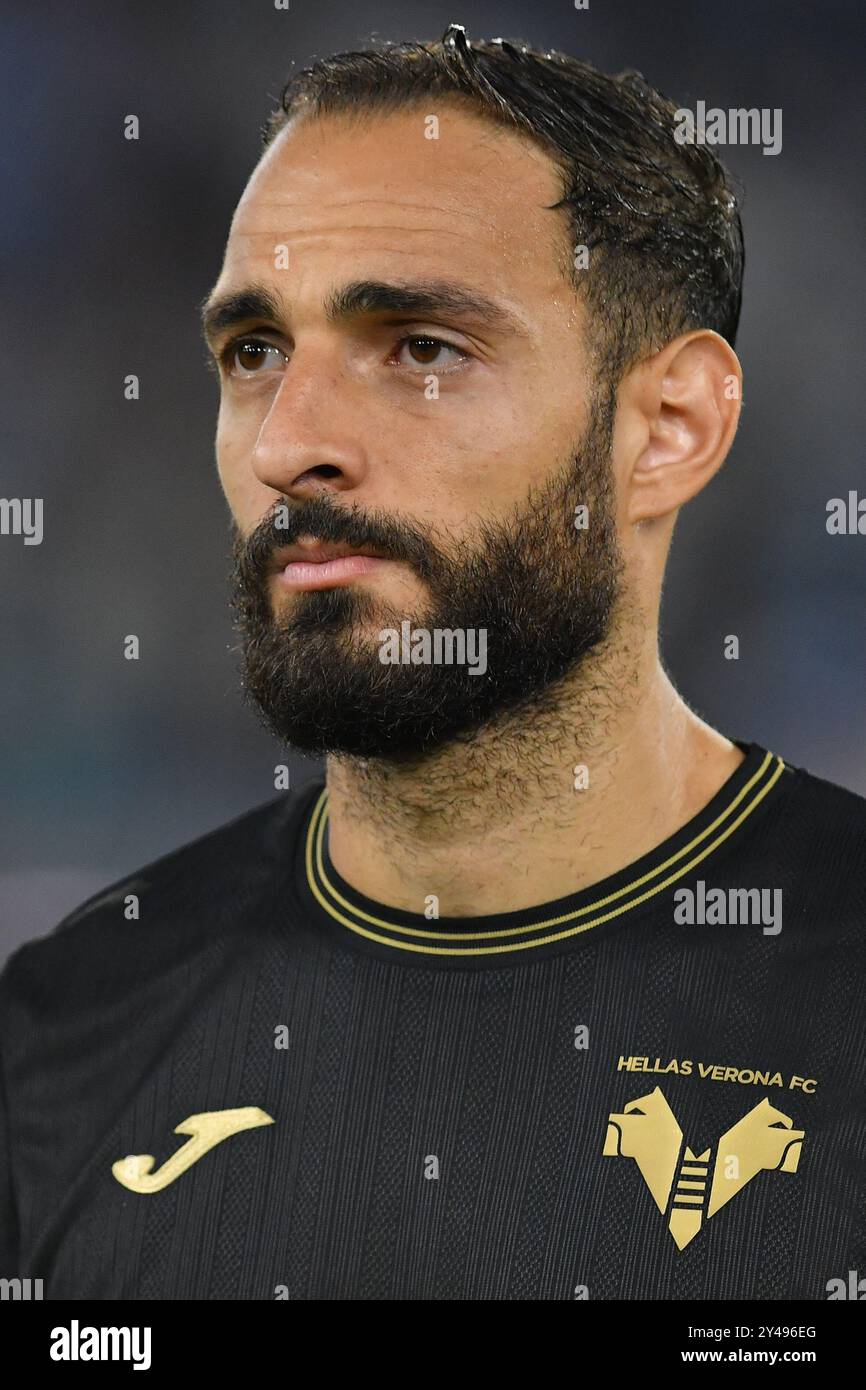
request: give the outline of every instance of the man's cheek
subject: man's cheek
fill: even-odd
[[[243,490],[239,487],[231,474],[221,472],[220,476],[224,494],[234,520],[242,534],[246,534],[252,529],[251,524],[250,510],[244,499]]]
[[[274,495],[235,460],[228,450],[217,448],[217,464],[220,483],[235,522],[245,535],[252,530],[265,514]]]

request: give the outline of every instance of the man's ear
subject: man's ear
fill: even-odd
[[[680,336],[627,375],[619,390],[621,441],[629,455],[628,475],[622,479],[628,495],[628,519],[632,524],[668,515],[695,496],[719,470],[730,449],[737,428],[742,394],[742,371],[737,357],[730,345],[717,333],[703,329]]]

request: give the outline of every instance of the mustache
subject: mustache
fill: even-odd
[[[442,559],[429,534],[420,524],[397,519],[381,511],[363,512],[355,503],[350,510],[322,496],[295,503],[284,497],[276,501],[263,520],[246,537],[235,529],[234,560],[236,571],[246,584],[260,584],[267,575],[275,550],[292,544],[302,536],[311,536],[322,542],[339,542],[358,547],[370,546],[380,551],[386,558],[407,563],[427,582],[431,582],[441,569]]]

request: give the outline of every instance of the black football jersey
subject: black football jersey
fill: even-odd
[[[866,1267],[866,801],[750,743],[744,761],[708,805],[678,832],[623,870],[559,901],[491,916],[437,917],[434,894],[413,912],[392,909],[361,895],[336,873],[328,853],[328,795],[321,780],[274,800],[99,893],[45,938],[19,948],[0,979],[3,1134],[0,1138],[0,1276],[42,1279],[46,1299],[421,1300],[829,1300]]]

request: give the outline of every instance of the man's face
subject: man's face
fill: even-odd
[[[306,750],[404,757],[428,750],[546,691],[609,632],[619,575],[610,460],[613,401],[594,399],[584,311],[563,273],[565,214],[548,210],[561,194],[553,165],[534,145],[443,104],[435,140],[424,108],[355,121],[333,118],[297,123],[280,135],[258,166],[237,209],[212,304],[256,287],[271,303],[234,303],[210,336],[223,387],[216,444],[220,477],[237,526],[235,592],[244,637],[247,685],[278,735]],[[407,621],[411,628],[473,630],[466,646],[478,654],[484,629],[485,670],[433,661],[382,662],[383,634]],[[575,507],[589,505],[588,528],[575,529]]]

